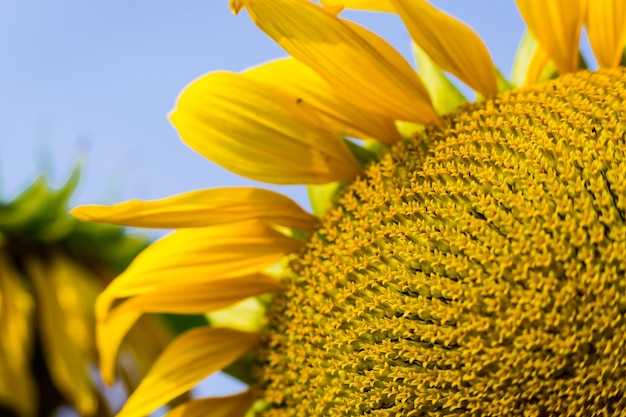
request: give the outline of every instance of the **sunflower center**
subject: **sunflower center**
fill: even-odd
[[[511,416],[618,415],[626,406],[626,71],[618,70],[577,73],[468,107],[447,118],[442,128],[428,128],[425,134],[396,146],[345,192],[291,266],[295,277],[285,281],[270,310],[266,344],[261,356],[262,397],[270,404],[266,416],[449,415]]]

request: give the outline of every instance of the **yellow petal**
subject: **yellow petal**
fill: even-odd
[[[323,123],[307,103],[294,100],[275,86],[257,82],[238,74],[218,72],[209,74],[195,81],[182,92],[170,119],[184,142],[206,158],[235,173],[256,180],[270,183],[287,184],[325,183],[335,181],[352,181],[360,172],[360,168],[339,136],[324,128]]]
[[[142,313],[134,312],[123,312],[118,313],[113,316],[105,316],[97,321],[96,332],[96,340],[99,356],[99,366],[102,378],[106,384],[111,385],[115,382],[118,351],[122,342],[129,331],[139,319]],[[98,309],[98,303],[95,308]]]
[[[105,301],[126,297],[157,290],[163,286],[182,284],[186,285],[197,284],[215,279],[222,279],[245,276],[257,273],[272,265],[285,255],[298,249],[300,245],[299,241],[285,236],[267,225],[257,221],[249,221],[202,228],[185,229],[179,230],[155,242],[138,255],[125,272],[115,279],[101,295],[98,301],[98,317],[104,317],[109,306]]]
[[[487,97],[496,95],[498,91],[496,70],[486,47],[477,34],[465,24],[437,9],[424,0],[393,0],[393,5],[405,24],[415,42],[430,56],[434,63],[445,71],[450,72],[482,95]]]
[[[143,417],[179,395],[188,391],[203,379],[227,366],[243,354],[257,345],[259,337],[255,334],[229,329],[203,327],[191,330],[181,335],[168,346],[153,366],[119,413],[117,417]]]
[[[183,292],[185,288],[204,283],[208,286],[211,281],[231,279],[235,282],[234,278],[253,276],[277,262],[282,256],[297,249],[300,244],[297,240],[286,237],[265,224],[255,221],[244,222],[203,228],[184,229],[173,233],[152,244],[140,254],[123,274],[116,278],[98,298],[96,305],[96,313],[98,321],[97,335],[103,378],[107,383],[113,383],[115,372],[115,359],[120,345],[126,333],[134,324],[141,314],[131,309],[111,312],[111,305],[118,299],[154,292],[160,297],[160,288],[171,288],[179,284],[183,289],[174,291]],[[272,285],[266,280],[267,287]]]
[[[229,0],[229,6],[232,13],[237,14],[239,13],[244,6],[244,4],[243,0]]]
[[[389,118],[425,123],[438,122],[438,118],[425,89],[407,62],[401,59],[402,67],[397,67],[397,61],[389,62],[386,57],[399,54],[387,43],[372,33],[370,37],[380,39],[375,46],[353,29],[356,25],[350,25],[322,8],[306,0],[245,0],[244,3],[253,21],[292,56],[317,72],[349,101],[359,103],[365,109]]]
[[[253,404],[254,400],[253,392],[248,390],[242,393],[234,395],[222,397],[205,398],[189,401],[179,406],[167,413],[165,417],[244,417]]]
[[[129,299],[115,308],[113,314],[124,312],[162,312],[184,314],[192,314],[205,313],[215,310],[221,309],[246,298],[276,290],[280,284],[276,278],[263,274],[254,274],[240,277],[221,279],[212,279],[208,276],[206,282],[186,285],[185,283],[164,285],[153,291],[145,293]]]
[[[336,14],[345,8],[350,9],[381,12],[387,12],[391,13],[395,12],[392,1],[388,0],[320,0],[320,3],[326,8]]]
[[[626,41],[626,3],[622,0],[588,0],[587,28],[588,38],[599,65],[600,67],[607,68],[618,67]]]
[[[42,347],[51,378],[57,387],[82,415],[91,415],[97,410],[97,396],[87,369],[93,353],[91,329],[93,324],[90,310],[98,289],[87,286],[94,278],[71,261],[56,254],[51,257],[49,266],[34,258],[26,260],[26,266],[34,286],[38,301],[40,334],[42,338]]]
[[[552,0],[548,1],[526,0],[516,0],[518,8],[530,31],[541,46],[555,63],[559,73],[563,74],[577,70],[579,65],[579,49],[580,35],[585,16],[585,6],[586,0]]]
[[[264,189],[245,187],[234,187],[230,188],[216,188],[191,192],[159,200],[147,201],[132,200],[111,206],[82,206],[72,210],[71,214],[83,221],[95,221],[127,226],[158,228],[170,228],[203,227],[255,219],[263,220],[269,223],[301,230],[313,230],[317,222],[315,217],[305,212],[301,207],[284,195]]]
[[[33,343],[33,336],[31,326],[33,322],[34,300],[24,284],[24,280],[12,265],[9,257],[0,251],[0,332],[3,336],[0,340],[0,404],[8,406],[22,416],[26,417],[33,416],[36,410],[34,398],[36,394],[30,366]]]
[[[530,32],[526,30],[522,37],[513,65],[511,79],[512,83],[518,87],[535,84],[556,77],[558,74],[555,65],[543,48],[539,45]]]
[[[96,344],[98,348],[100,367],[100,373],[105,383],[112,386],[115,380],[117,365],[117,354],[122,343],[128,332],[135,324],[141,315],[141,313],[131,312],[116,313],[114,310],[111,314],[103,317],[96,322]],[[96,311],[98,311],[98,303],[96,303]],[[110,301],[106,300],[107,308]],[[101,307],[100,310],[105,310]]]
[[[400,140],[401,136],[397,130],[393,119],[375,114],[362,108],[359,103],[347,100],[313,70],[300,62],[292,58],[285,58],[256,67],[243,73],[247,77],[277,86],[292,96],[292,100],[298,100],[309,103],[320,116],[324,124],[336,131],[338,135],[362,139],[374,139],[386,144],[392,144]]]

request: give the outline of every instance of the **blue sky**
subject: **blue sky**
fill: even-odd
[[[218,70],[237,71],[283,55],[282,51],[252,24],[247,15],[232,16],[226,0],[135,0],[131,2],[116,0],[86,2],[75,0],[3,0],[0,4],[0,165],[0,196],[6,199],[25,187],[41,170],[49,173],[57,186],[63,181],[78,153],[88,156],[83,179],[74,203],[110,203],[131,198],[158,198],[194,189],[225,185],[243,185],[251,182],[227,172],[196,154],[182,143],[166,118],[181,89],[193,79],[207,72]],[[433,3],[471,25],[485,40],[497,64],[507,75],[523,28],[513,1],[477,0],[472,1],[440,0]],[[410,59],[408,34],[396,16],[368,13],[349,13],[350,17],[383,35]],[[307,194],[302,187],[275,187],[305,204]]]
[[[10,198],[32,181],[42,171],[50,174],[54,185],[60,185],[67,176],[74,160],[80,153],[87,156],[83,179],[73,203],[112,203],[131,198],[152,199],[206,187],[248,184],[252,182],[231,174],[196,154],[182,143],[166,118],[182,88],[192,80],[207,72],[218,70],[238,71],[285,54],[253,25],[245,13],[237,17],[231,15],[226,0],[132,0],[82,1],[76,0],[2,0],[0,4],[0,156],[0,198]],[[486,42],[497,65],[507,75],[524,28],[513,1],[479,0],[440,0],[433,3],[471,25]],[[396,16],[367,13],[349,13],[348,16],[381,34],[410,59],[408,34]],[[306,195],[304,187],[271,187],[280,190],[306,206]],[[234,387],[221,380],[210,385],[214,392],[230,391]]]

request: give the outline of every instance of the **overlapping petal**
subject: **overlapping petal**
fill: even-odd
[[[261,221],[247,221],[237,223],[201,228],[185,229],[179,230],[155,242],[137,256],[125,272],[114,280],[99,298],[97,313],[99,317],[104,316],[110,305],[102,301],[128,297],[155,290],[165,285],[201,283],[216,277],[227,278],[254,274],[272,265],[287,253],[295,251],[301,243],[282,234]]]
[[[45,265],[36,258],[27,260],[28,272],[32,279],[38,302],[40,332],[42,339],[42,347],[51,378],[59,389],[73,404],[82,415],[93,415],[97,408],[97,396],[88,373],[92,347],[91,330],[87,323],[92,322],[92,305],[98,291],[93,281],[85,278],[86,272],[70,260],[58,254],[50,259],[50,264]]]
[[[254,395],[252,391],[248,390],[238,394],[229,396],[221,397],[203,398],[190,401],[177,407],[168,413],[165,417],[244,417],[254,402]]]
[[[516,86],[532,85],[550,78],[557,73],[556,67],[545,50],[536,41],[529,31],[526,31],[522,38],[513,64],[511,80]]]
[[[129,299],[116,307],[109,319],[113,320],[116,314],[128,312],[163,312],[183,314],[195,314],[204,313],[223,308],[249,297],[269,292],[277,289],[280,281],[269,275],[258,273],[234,278],[216,279],[208,278],[206,282],[194,284],[174,284],[164,285],[153,291],[147,292]]]
[[[413,39],[431,58],[440,68],[453,74],[471,87],[485,96],[493,96],[498,93],[497,78],[496,70],[486,47],[476,33],[465,24],[434,7],[424,0],[392,0],[393,6],[404,22]]]
[[[556,64],[558,71],[562,74],[577,71],[579,63],[579,45],[582,26],[585,20],[587,0],[554,0],[548,1],[526,0],[516,0],[517,6],[529,29],[539,44]]]
[[[188,391],[203,379],[227,366],[244,353],[257,345],[259,341],[258,335],[225,328],[212,328],[204,327],[191,330],[181,335],[170,344],[158,359],[119,413],[117,417],[143,417],[179,395]]]
[[[253,21],[269,36],[292,56],[313,69],[343,95],[346,100],[359,103],[365,109],[389,118],[420,123],[437,122],[439,119],[430,102],[427,92],[407,62],[403,60],[389,62],[386,57],[398,54],[390,45],[373,33],[368,37],[380,39],[375,46],[354,30],[355,24],[348,24],[330,12],[306,0],[245,0],[240,3],[245,5]]]
[[[142,313],[133,311],[118,313],[114,312],[114,317],[106,316],[101,318],[97,321],[96,332],[96,340],[99,356],[99,366],[102,377],[105,383],[111,385],[115,382],[116,372],[116,362],[119,349],[122,342],[130,330],[137,322],[140,318]]]
[[[305,211],[291,199],[279,193],[263,189],[248,187],[230,187],[228,188],[217,188],[195,191],[163,199],[148,201],[133,200],[110,206],[82,206],[72,210],[71,214],[83,221],[95,221],[128,226],[158,228],[176,228],[203,227],[257,219],[270,223],[300,230],[312,230],[317,222],[316,218]]]
[[[281,234],[262,221],[253,220],[201,228],[181,229],[152,244],[139,255],[123,274],[116,278],[98,298],[96,304],[96,313],[98,321],[97,341],[101,354],[101,365],[103,377],[108,383],[114,381],[115,359],[120,345],[125,335],[144,311],[155,311],[157,300],[167,300],[167,306],[159,311],[208,311],[215,308],[221,308],[247,297],[275,288],[275,280],[260,273],[281,259],[284,255],[297,249],[301,242]],[[114,303],[129,297],[137,297],[128,299],[112,310]],[[219,288],[221,292],[211,292]],[[201,295],[200,290],[208,291]]]
[[[622,0],[588,0],[587,20],[586,25],[589,41],[600,67],[607,68],[615,67],[619,65],[626,42],[626,3]]]
[[[274,86],[258,82],[235,73],[215,72],[200,78],[187,87],[181,94],[170,118],[185,143],[208,159],[237,174],[263,182],[282,184],[303,184],[353,180],[360,172],[360,167],[339,136],[328,130],[314,110],[306,103],[294,99]]]
[[[359,103],[347,100],[340,94],[319,75],[315,71],[293,58],[285,58],[250,69],[242,74],[248,77],[279,87],[292,96],[294,101],[300,100],[313,106],[328,127],[332,127],[339,135],[363,139],[374,139],[386,144],[392,144],[400,140],[401,136],[397,130],[393,119],[375,114],[362,108]]]

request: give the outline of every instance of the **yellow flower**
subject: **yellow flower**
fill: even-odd
[[[0,415],[16,416],[52,415],[60,405],[68,405],[84,416],[105,416],[111,414],[110,405],[92,372],[97,363],[96,348],[93,340],[95,324],[93,306],[97,295],[146,245],[145,239],[125,234],[120,227],[82,223],[67,215],[67,204],[80,175],[76,169],[67,184],[58,191],[49,188],[43,176],[12,202],[0,203],[0,334]],[[160,323],[150,319],[142,322],[129,336],[129,343],[123,349],[127,359],[120,369],[127,389],[134,388],[165,345],[169,335]]]
[[[626,37],[625,6],[619,1],[517,0],[517,5],[528,27],[509,82],[498,72],[480,38],[464,24],[422,0],[322,0],[323,7],[306,0],[230,0],[234,13],[245,9],[257,25],[291,56],[241,73],[211,73],[190,84],[182,93],[170,117],[184,142],[209,159],[240,175],[266,182],[308,184],[317,219],[280,194],[253,188],[217,188],[150,202],[133,201],[110,207],[86,206],[72,212],[81,219],[128,225],[179,229],[148,248],[100,297],[97,304],[103,376],[111,383],[119,339],[140,315],[147,312],[207,313],[212,325],[182,334],[166,350],[118,415],[125,417],[145,415],[221,368],[251,382],[249,390],[237,396],[197,399],[173,409],[168,416],[242,416],[248,411],[266,416],[447,415],[516,416],[623,415],[626,405],[626,127],[626,73],[620,65]],[[344,7],[398,13],[413,38],[419,73],[379,36],[337,15]],[[601,68],[594,72],[582,69],[578,43],[584,25]],[[444,73],[452,74],[476,91],[480,101],[469,105]],[[242,301],[257,306],[248,327],[228,318],[241,311]],[[245,374],[246,351],[256,352],[254,374]],[[274,292],[267,312],[264,293]]]

